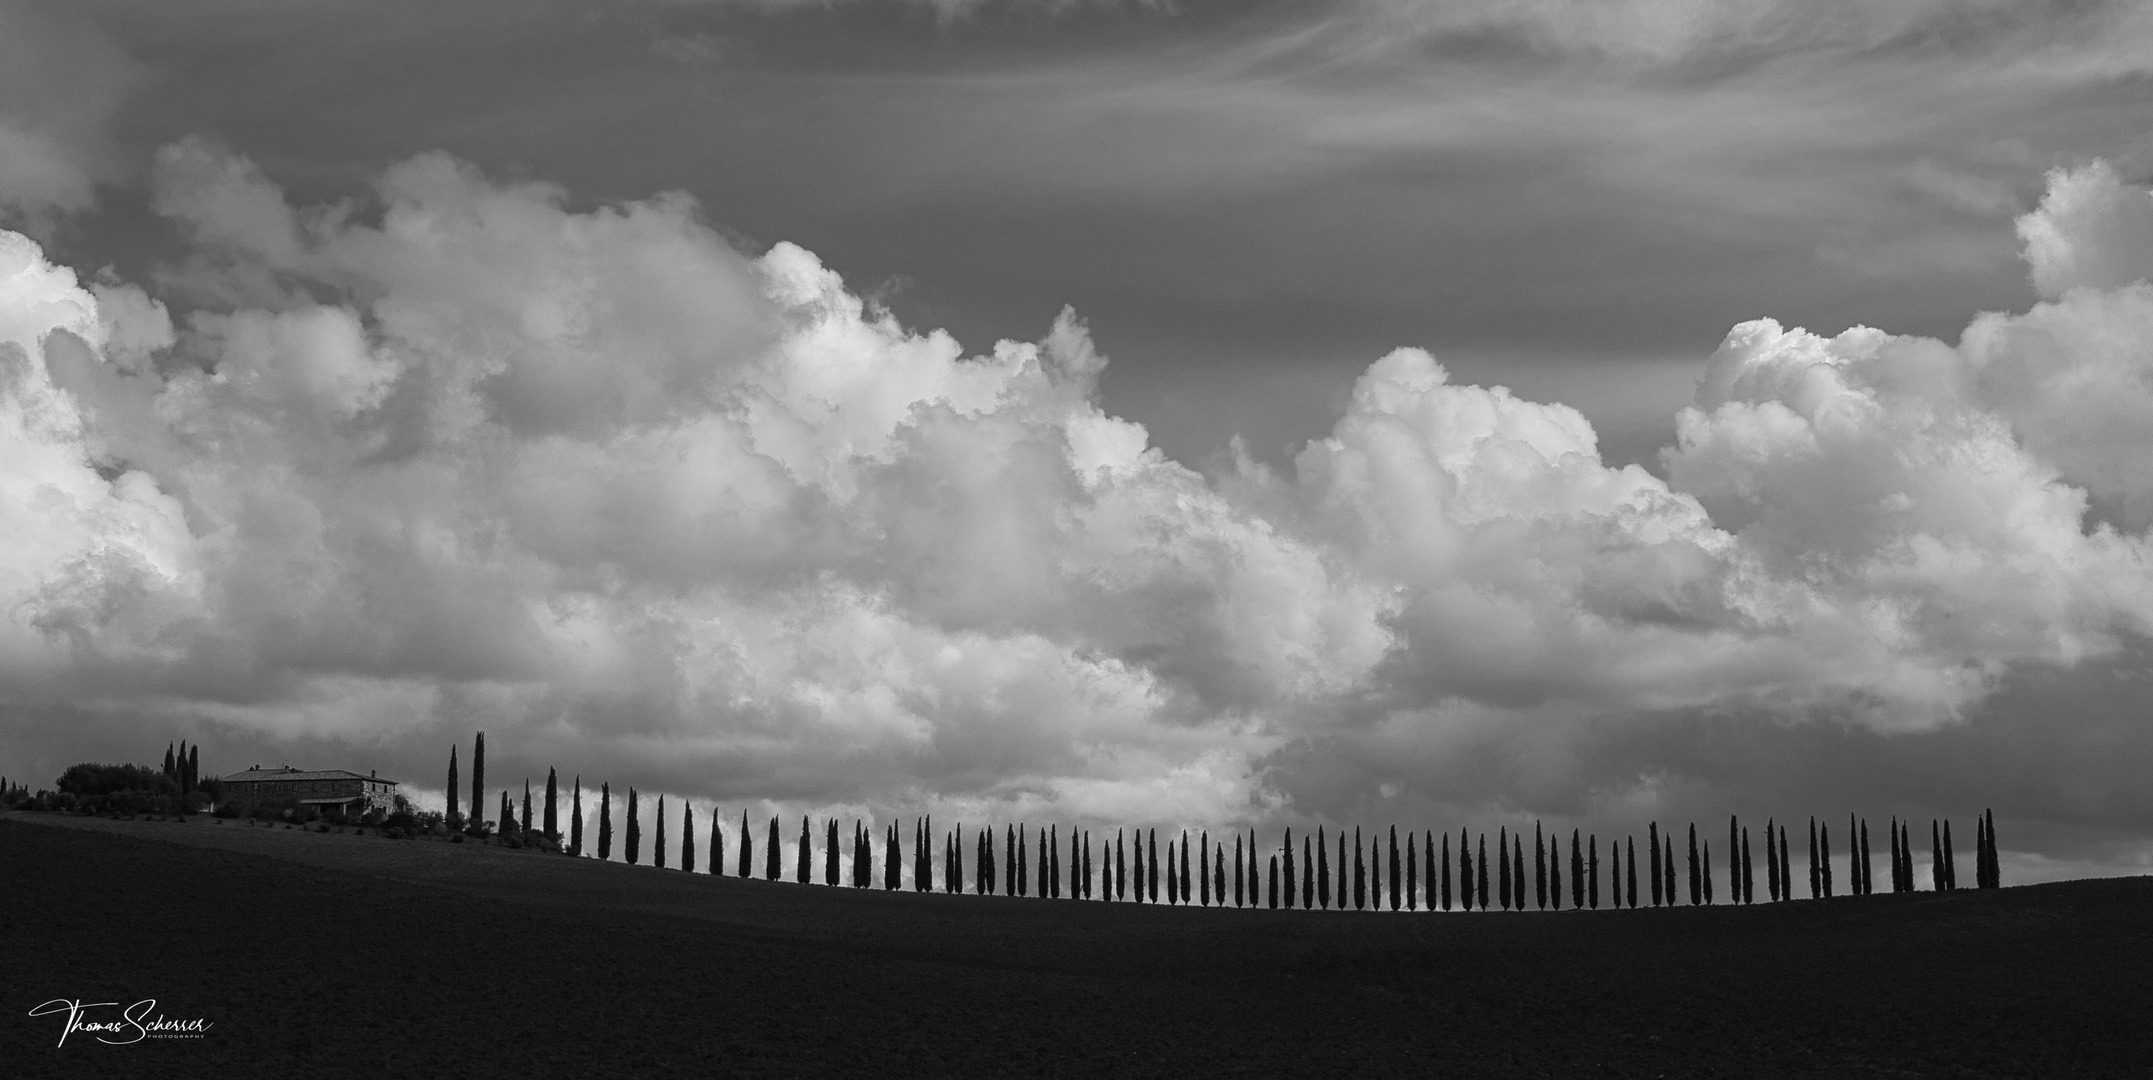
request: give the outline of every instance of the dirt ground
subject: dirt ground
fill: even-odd
[[[2153,878],[1728,908],[1433,916],[1213,910],[896,893],[755,882],[481,847],[244,827],[0,813],[0,964],[10,999],[0,1027],[0,1077],[682,1076],[2153,1077]],[[153,997],[165,1017],[211,1021],[202,1037],[108,1046],[29,1010],[54,997],[126,1003]]]

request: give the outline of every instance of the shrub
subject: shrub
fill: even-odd
[[[466,835],[462,833],[454,833],[449,836],[449,842],[457,844],[463,843]]]

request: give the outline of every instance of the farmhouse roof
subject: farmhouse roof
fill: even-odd
[[[220,777],[222,782],[261,782],[338,780],[353,779],[395,785],[398,781],[342,770],[301,770],[289,767],[272,769],[254,768]]]

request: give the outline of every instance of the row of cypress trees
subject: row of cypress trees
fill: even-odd
[[[1013,824],[973,832],[969,891],[975,894],[1161,903],[1180,905],[1356,910],[1389,910],[1561,909],[1565,898],[1564,840],[1536,823],[1530,876],[1521,835],[1500,826],[1492,858],[1486,835],[1459,830],[1454,858],[1449,833],[1388,830],[1387,838],[1319,828],[1296,847],[1289,827],[1277,851],[1260,854],[1255,830],[1234,833],[1230,865],[1224,839],[1184,831],[1161,842],[1157,829],[1120,830],[1095,845],[1092,831]],[[1614,908],[1679,905],[1684,889],[1691,906],[1717,903],[1709,840],[1688,824],[1685,860],[1678,864],[1674,838],[1652,822],[1645,828],[1645,859],[1640,863],[1635,836],[1609,839],[1605,871],[1598,837],[1573,828],[1567,855],[1568,901],[1573,909],[1598,909],[1605,893]],[[964,826],[937,833],[927,816],[912,825],[910,878],[915,891],[967,892]],[[520,819],[506,789],[500,793],[499,821],[504,829],[537,831],[559,840],[557,773],[549,768],[539,826],[529,780],[525,781]],[[1727,837],[1727,903],[1756,902],[1750,829],[1730,816]],[[1769,819],[1763,828],[1767,899],[1795,899],[1786,826]],[[1808,847],[1809,898],[1835,895],[1829,824],[1810,819]],[[1875,891],[1867,822],[1849,815],[1851,896]],[[1895,818],[1889,823],[1891,892],[1915,890],[1910,826]],[[874,887],[877,845],[865,822],[855,820],[850,840],[849,887]],[[1957,888],[1950,822],[1932,822],[1930,887],[1941,892]],[[1977,819],[1976,884],[1984,889],[2001,886],[1992,811]],[[905,852],[897,822],[880,831],[882,889],[903,889]],[[812,822],[803,816],[794,844],[791,880],[805,885],[813,880]],[[633,786],[625,796],[625,862],[641,863],[641,801]],[[611,859],[614,833],[610,784],[600,784],[595,855]],[[768,820],[760,878],[784,881],[780,820]],[[840,885],[839,821],[823,823],[822,885]],[[566,853],[585,854],[583,796],[579,775],[573,782]],[[726,835],[715,807],[710,812],[708,873],[727,874]],[[734,875],[757,877],[752,824],[742,812]],[[696,871],[695,812],[682,805],[678,867]],[[472,756],[472,818],[482,806],[484,743],[480,732]],[[656,805],[653,866],[667,867],[665,798]],[[449,773],[450,806],[457,806],[458,775],[453,747]]]

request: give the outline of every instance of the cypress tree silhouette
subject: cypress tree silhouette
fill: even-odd
[[[1774,819],[1768,818],[1766,830],[1766,856],[1769,899],[1774,902],[1781,900],[1781,882]]]
[[[1419,877],[1417,868],[1418,854],[1414,832],[1409,830],[1406,837],[1405,848],[1405,892],[1406,910],[1411,911],[1419,911]]]
[[[544,796],[543,831],[546,836],[558,840],[561,836],[557,820],[557,775],[554,767],[549,767]]]
[[[840,861],[838,843],[838,822],[834,817],[828,820],[825,832],[825,849],[824,884],[829,887],[836,887],[839,882]]]
[[[1346,839],[1343,826],[1336,840],[1336,872],[1335,892],[1338,910],[1345,910],[1349,894],[1348,878],[1349,872],[1349,861],[1346,854]]]
[[[1025,825],[1021,824],[1017,825],[1014,869],[1015,873],[1014,888],[1011,895],[1018,896],[1028,896],[1030,882],[1028,848]]]
[[[1498,846],[1498,901],[1501,910],[1507,911],[1511,910],[1511,880],[1508,852],[1509,845],[1506,827],[1499,827]]]
[[[1389,827],[1388,873],[1390,910],[1395,911],[1399,910],[1401,902],[1400,853],[1396,828],[1394,824]]]
[[[683,801],[683,814],[681,867],[684,872],[693,873],[696,867],[693,815],[691,805]]]
[[[1189,838],[1185,829],[1181,835],[1179,848],[1180,886],[1180,892],[1183,904],[1190,903],[1190,871]]]
[[[1694,822],[1688,825],[1688,861],[1687,866],[1690,904],[1696,906],[1702,904],[1701,865],[1699,859],[1698,842]]]
[[[1315,848],[1315,879],[1317,901],[1322,909],[1327,910],[1331,907],[1331,896],[1329,858],[1329,849],[1324,828],[1319,826]]]
[[[1301,902],[1304,910],[1315,910],[1315,891],[1317,882],[1316,863],[1313,855],[1318,846],[1312,844],[1309,836],[1304,831],[1301,867]]]
[[[1946,890],[1956,890],[1955,855],[1950,823],[1947,818],[1943,823],[1943,862]]]
[[[187,780],[183,790],[190,793],[199,789],[199,743],[189,748],[187,770]]]
[[[1656,822],[1649,822],[1648,827],[1649,890],[1651,905],[1655,907],[1663,906],[1661,875],[1662,871],[1659,837]]]
[[[1572,904],[1574,909],[1581,909],[1586,906],[1585,895],[1586,880],[1585,863],[1585,850],[1580,830],[1573,829],[1571,856],[1572,890]]]
[[[600,798],[600,811],[598,837],[598,856],[601,861],[610,859],[613,831],[610,809],[609,783],[602,783]]]
[[[1004,861],[997,867],[1001,882],[1001,888],[1005,894],[1013,897],[1019,895],[1017,884],[1016,869],[1019,862],[1019,844],[1015,825],[1005,823],[1004,850]]]
[[[1818,831],[1815,818],[1810,818],[1809,849],[1808,847],[1810,899],[1819,899],[1822,894],[1822,880],[1818,860]]]
[[[1479,838],[1479,845],[1476,855],[1476,892],[1475,901],[1480,911],[1487,911],[1489,901],[1489,885],[1485,836],[1484,831]]]
[[[1675,875],[1675,863],[1671,835],[1662,837],[1664,848],[1662,863],[1664,878],[1663,888],[1670,907],[1675,906],[1677,902],[1677,895]]]
[[[1638,905],[1638,877],[1637,862],[1633,836],[1626,838],[1625,845],[1626,876],[1625,880],[1626,904],[1628,908],[1635,909]]]
[[[1291,843],[1291,830],[1289,826],[1283,831],[1282,843],[1283,861],[1282,865],[1284,896],[1284,906],[1289,910],[1294,907],[1296,888],[1295,867]]]
[[[1219,899],[1220,906],[1224,907],[1225,887],[1225,873],[1223,844],[1213,850],[1213,886],[1215,894]]]
[[[1534,893],[1536,910],[1546,910],[1548,906],[1547,883],[1547,854],[1541,821],[1536,820],[1535,829]]]
[[[1611,838],[1610,846],[1608,875],[1611,897],[1611,909],[1620,910],[1624,905],[1625,888],[1622,863],[1623,846],[1620,838]]]
[[[572,857],[580,857],[583,853],[583,813],[580,792],[580,774],[577,774],[574,781],[571,812],[570,839],[568,854]],[[450,800],[450,806],[454,805],[453,795]]]
[[[532,826],[532,795],[528,777],[525,782],[522,803],[522,814],[519,820],[518,831],[529,831]]]
[[[1873,874],[1870,841],[1865,819],[1859,825],[1857,850],[1860,866],[1860,880],[1859,891],[1861,895],[1873,895]]]
[[[1198,851],[1200,872],[1199,903],[1205,907],[1210,906],[1212,894],[1210,884],[1211,849],[1208,840],[1208,831],[1206,830],[1200,834]]]
[[[1742,903],[1740,833],[1737,818],[1730,814],[1728,854],[1730,874],[1730,904]]]
[[[1940,892],[1945,890],[1942,862],[1942,844],[1938,821],[1932,818],[1931,879],[1932,891]]]
[[[1090,900],[1094,895],[1093,859],[1092,838],[1090,832],[1087,828],[1083,833],[1082,865],[1084,878],[1085,898]]]
[[[1118,829],[1115,846],[1113,898],[1117,901],[1125,901],[1127,896],[1127,863],[1123,841],[1123,831]],[[1239,889],[1239,856],[1237,835],[1236,881],[1236,888]]]
[[[1442,838],[1439,887],[1441,909],[1447,912],[1453,909],[1452,864],[1447,831]]]
[[[1061,898],[1062,891],[1061,867],[1059,857],[1058,825],[1051,825],[1047,833],[1041,834],[1045,845],[1048,898]]]
[[[743,879],[753,878],[753,846],[752,833],[747,811],[743,809],[739,832],[740,848],[738,857],[737,876]]]
[[[778,818],[774,814],[769,818],[767,838],[765,846],[765,880],[773,882],[781,881],[781,838]]]
[[[1753,865],[1748,830],[1743,828],[1740,840],[1740,852],[1741,866],[1739,879],[1741,883],[1741,902],[1746,905],[1754,904],[1754,888]]]
[[[1560,910],[1562,903],[1562,861],[1559,834],[1550,838],[1548,869],[1548,890],[1550,910]]]
[[[1701,873],[1702,877],[1704,902],[1708,905],[1714,903],[1714,884],[1710,869],[1711,864],[1708,838],[1702,845]]]
[[[804,885],[812,883],[812,854],[809,817],[803,815],[797,843],[795,875],[795,882]]]
[[[1242,843],[1242,839],[1237,831],[1235,843],[1234,876],[1234,903],[1237,908],[1244,907],[1244,863]]]
[[[874,869],[875,856],[873,839],[866,828],[863,820],[856,819],[855,837],[856,847],[854,874],[856,887],[863,889],[871,889],[875,880]]]
[[[1890,819],[1888,829],[1890,844],[1890,885],[1892,893],[1897,894],[1905,891],[1902,856],[1899,840],[1899,827],[1898,820],[1894,814]]]
[[[1512,876],[1516,891],[1517,910],[1524,911],[1522,836],[1513,835],[1512,840],[1511,860],[1512,866]]]
[[[1354,880],[1353,885],[1354,904],[1356,910],[1365,910],[1367,878],[1363,852],[1363,837],[1357,825],[1354,832],[1353,867]]]
[[[1155,827],[1148,832],[1147,857],[1145,871],[1148,884],[1148,902],[1155,904],[1159,902],[1158,887],[1159,868],[1158,861],[1158,842]],[[1251,851],[1255,850],[1252,834],[1251,841]]]
[[[1819,826],[1819,864],[1824,896],[1829,899],[1833,894],[1833,882],[1829,840],[1828,824]]]
[[[2001,888],[2000,860],[1996,839],[1996,829],[1992,809],[1985,809],[1978,820],[1981,826],[1982,849],[1985,856],[1985,879],[1979,884],[1984,888]]]
[[[640,847],[639,800],[637,790],[631,785],[627,802],[628,813],[626,831],[626,860],[631,866],[639,863]]]
[[[1458,862],[1461,910],[1470,911],[1474,909],[1474,861],[1472,857],[1469,833],[1461,828]]]
[[[471,773],[470,816],[473,827],[480,826],[484,819],[484,735],[482,731],[475,734],[473,759]]]
[[[175,755],[172,743],[168,742],[168,748],[163,760],[163,776],[177,780],[177,767],[175,763]]]
[[[1783,899],[1791,899],[1791,857],[1785,827],[1781,826],[1779,830],[1778,844],[1779,866],[1778,876],[1780,881]]]
[[[710,874],[714,876],[722,876],[724,872],[725,859],[724,838],[719,807],[712,806],[709,829],[711,834]]]
[[[458,765],[456,747],[452,744],[450,761],[448,766],[445,823],[450,831],[459,831],[462,821],[462,815],[460,811]]]
[[[902,884],[902,856],[897,823],[893,821],[887,825],[884,835],[883,870],[884,879],[883,886],[885,891],[898,891]]]
[[[1275,854],[1269,857],[1268,891],[1267,889],[1268,907],[1272,910],[1276,910],[1279,906],[1278,888],[1279,884],[1279,869],[1278,858]]]
[[[1381,839],[1380,834],[1372,834],[1368,840],[1369,891],[1371,906],[1374,910],[1381,911],[1383,902],[1383,884]]]
[[[656,826],[656,835],[653,847],[654,863],[655,867],[661,869],[666,868],[665,807],[665,801],[662,794],[657,805],[655,820]]]
[[[1591,909],[1596,910],[1600,907],[1600,862],[1597,850],[1597,839],[1596,835],[1588,839],[1587,871],[1589,876],[1588,898]]]

